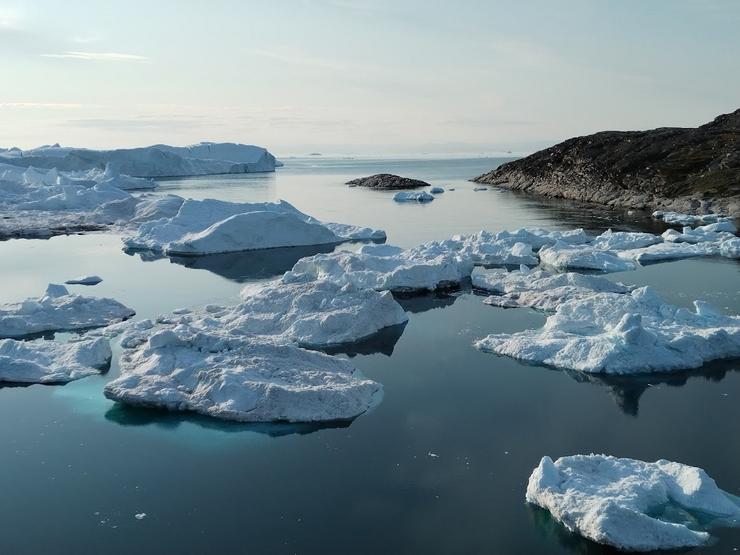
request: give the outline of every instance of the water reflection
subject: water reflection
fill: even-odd
[[[321,349],[325,353],[333,355],[338,354],[344,354],[351,358],[360,355],[365,355],[382,354],[389,357],[392,355],[396,344],[402,335],[407,323],[400,324],[386,327],[369,337],[356,342],[328,347]]]
[[[469,282],[462,285],[460,289],[452,291],[440,291],[418,295],[394,295],[399,304],[408,312],[415,314],[425,312],[431,310],[448,307],[454,304],[463,294],[471,292],[471,286]]]
[[[325,429],[335,429],[348,428],[354,420],[343,420],[323,422],[297,423],[284,422],[264,423],[244,423],[217,419],[188,412],[173,412],[162,409],[134,407],[116,403],[104,414],[106,420],[123,426],[151,426],[166,430],[173,430],[185,424],[193,424],[201,428],[205,429],[231,433],[250,432],[262,434],[272,437],[278,437],[292,435],[304,435]]]
[[[648,374],[616,376],[597,374],[590,374],[573,370],[565,370],[566,374],[579,383],[595,384],[607,387],[616,404],[625,414],[636,417],[639,413],[639,404],[641,396],[650,388],[658,388],[662,386],[679,387],[685,386],[690,379],[702,378],[707,381],[720,382],[731,372],[740,371],[740,363],[736,360],[718,360],[706,364],[699,369],[659,374]]]
[[[550,543],[556,543],[569,552],[580,555],[610,555],[623,553],[614,548],[598,544],[575,533],[570,531],[563,525],[554,519],[549,511],[538,506],[527,503],[527,507],[530,518],[538,532]],[[667,550],[661,553],[669,553]]]

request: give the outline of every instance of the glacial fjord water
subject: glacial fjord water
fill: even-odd
[[[565,531],[544,512],[523,502],[527,478],[542,457],[596,452],[647,460],[668,459],[702,467],[727,491],[740,495],[740,371],[740,361],[715,362],[697,371],[660,376],[612,379],[531,366],[474,350],[472,341],[489,333],[539,327],[546,317],[532,310],[492,308],[467,289],[453,294],[402,299],[411,316],[407,325],[353,347],[348,356],[364,374],[384,384],[384,400],[370,412],[345,425],[241,425],[186,415],[122,408],[102,397],[103,385],[119,372],[114,362],[107,374],[58,387],[7,387],[0,389],[0,553],[248,553],[259,554],[482,553],[505,554],[611,552]],[[405,246],[481,229],[494,231],[525,226],[662,231],[663,227],[642,213],[629,214],[557,201],[545,202],[500,191],[474,191],[470,178],[496,166],[502,160],[330,160],[315,157],[289,160],[277,173],[161,181],[161,191],[192,197],[247,201],[286,199],[316,218],[385,228],[389,243]],[[105,279],[94,288],[72,287],[73,291],[117,298],[146,318],[182,307],[235,303],[242,284],[279,276],[299,258],[327,249],[301,248],[194,258],[167,259],[125,254],[116,235],[93,234],[38,240],[13,240],[0,243],[0,303],[40,295],[46,284],[93,272]],[[740,313],[740,263],[724,259],[696,259],[653,265],[609,278],[654,287],[669,301],[684,306],[703,298],[727,313]],[[397,204],[390,193],[346,187],[347,179],[384,171],[420,178],[449,189],[429,205]],[[695,553],[727,553],[740,546],[740,530],[715,530],[717,541]]]

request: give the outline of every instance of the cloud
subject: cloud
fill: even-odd
[[[133,62],[149,62],[150,58],[144,56],[132,54],[111,52],[93,52],[67,51],[66,52],[53,54],[41,54],[42,57],[80,60],[91,61]]]

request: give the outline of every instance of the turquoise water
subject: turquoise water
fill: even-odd
[[[7,387],[0,390],[0,512],[2,553],[339,553],[608,553],[605,549],[568,533],[543,512],[524,504],[525,481],[541,457],[595,452],[651,460],[664,458],[704,467],[726,491],[740,495],[738,422],[740,418],[740,364],[736,361],[717,362],[697,371],[668,376],[608,379],[526,365],[472,349],[471,342],[485,334],[540,326],[545,316],[527,309],[505,310],[484,305],[479,296],[463,291],[450,296],[431,296],[401,300],[411,316],[408,324],[355,347],[349,355],[359,370],[384,384],[385,398],[375,409],[343,427],[229,424],[210,419],[120,407],[102,397],[103,384],[118,373],[115,363],[107,374],[58,387]],[[161,190],[187,196],[259,201],[283,198],[318,218],[385,228],[391,243],[407,246],[456,233],[533,226],[663,230],[645,214],[613,212],[560,202],[543,202],[495,190],[475,192],[468,179],[501,163],[492,159],[437,161],[328,160],[315,158],[290,160],[277,173],[163,181]],[[274,277],[317,249],[292,249],[193,259],[146,259],[122,252],[119,238],[110,233],[0,242],[0,303],[38,295],[47,284],[86,273],[99,273],[105,280],[94,288],[72,287],[76,291],[114,297],[137,310],[137,319],[204,303],[235,303],[242,284]],[[740,313],[740,263],[723,259],[675,261],[609,277],[631,283],[652,285],[670,301],[687,307],[698,297],[729,313]],[[382,171],[400,173],[454,189],[427,205],[396,205],[388,193],[345,187],[345,180]],[[739,530],[716,530],[718,542],[695,553],[727,553],[740,546]]]

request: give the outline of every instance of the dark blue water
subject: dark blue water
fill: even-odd
[[[667,376],[611,379],[534,367],[474,350],[471,341],[486,334],[540,326],[545,315],[526,309],[505,310],[484,305],[480,297],[464,290],[451,296],[429,296],[401,301],[410,313],[409,323],[353,348],[352,361],[364,374],[384,384],[385,398],[375,409],[343,427],[229,424],[210,419],[120,407],[102,397],[103,384],[117,374],[115,363],[108,374],[57,387],[0,388],[0,552],[5,553],[357,553],[609,553],[605,549],[568,533],[543,512],[523,503],[528,476],[541,457],[595,452],[649,460],[663,458],[703,467],[726,490],[740,495],[738,423],[740,419],[740,364],[736,361],[715,362],[698,371]],[[497,165],[497,160],[415,161],[291,160],[276,174],[166,181],[164,189],[190,196],[250,200],[285,198],[316,217],[386,228],[390,242],[405,246],[465,231],[511,229],[523,225],[662,230],[644,214],[617,213],[559,202],[542,202],[502,192],[474,192],[466,179]],[[122,253],[118,236],[99,234],[0,243],[0,302],[40,294],[48,282],[98,272],[106,281],[84,293],[111,296],[136,309],[139,317],[149,317],[184,306],[236,302],[241,284],[281,273],[309,249],[187,259],[146,260]],[[669,301],[686,306],[699,297],[730,313],[740,313],[740,264],[726,259],[677,261],[610,276],[617,280],[655,286]],[[344,187],[347,178],[389,170],[457,189],[424,206],[394,204],[389,194]],[[740,530],[716,530],[718,542],[695,553],[729,553],[740,544]]]

